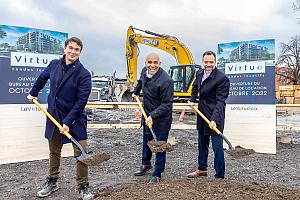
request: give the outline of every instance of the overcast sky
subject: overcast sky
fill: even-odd
[[[300,27],[297,21],[298,14],[293,12],[292,5],[296,0],[228,0],[224,1],[218,0],[105,0],[50,0],[46,1],[38,0],[0,0],[0,24],[16,26],[21,26],[65,32],[72,36],[77,36],[83,40],[84,48],[80,60],[90,70],[102,75],[110,75],[117,70],[117,77],[125,77],[127,70],[125,54],[125,41],[128,25],[156,32],[175,36],[191,50],[196,63],[201,63],[201,55],[206,50],[216,50],[218,43],[223,43],[244,40],[267,39],[275,39],[277,53],[279,53],[279,43],[288,42],[291,37],[299,33]],[[139,64],[139,69],[142,67],[146,54],[150,52],[155,52],[161,54],[162,65],[166,70],[169,65],[175,65],[176,61],[169,54],[139,44],[140,49]]]

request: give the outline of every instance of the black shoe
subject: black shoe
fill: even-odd
[[[49,196],[51,193],[59,189],[57,182],[57,178],[54,178],[48,177],[47,180],[44,185],[42,189],[41,190],[37,192],[37,197],[40,197],[41,198]]]
[[[147,174],[147,172],[149,172],[152,168],[152,166],[150,165],[142,165],[140,168],[140,170],[134,173],[134,176],[143,176]]]
[[[84,184],[86,185],[80,185],[78,189],[79,193],[80,199],[84,200],[88,200],[94,198],[94,196],[89,190],[88,184]]]

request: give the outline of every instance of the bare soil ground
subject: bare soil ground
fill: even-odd
[[[207,178],[186,179],[186,174],[197,168],[197,135],[195,131],[173,130],[169,134],[176,137],[175,151],[168,153],[166,170],[162,177],[162,182],[156,186],[147,183],[150,178],[150,174],[144,177],[134,177],[133,173],[137,170],[140,164],[141,144],[141,129],[99,129],[89,130],[89,144],[93,151],[110,153],[111,159],[99,165],[90,168],[90,183],[92,191],[96,194],[96,199],[112,199],[116,200],[127,199],[238,199],[248,200],[265,199],[300,199],[300,144],[277,144],[277,155],[263,154],[254,154],[237,159],[226,154],[226,180],[214,180],[213,159],[211,148],[209,156],[209,173]],[[34,196],[44,182],[48,172],[48,159],[28,162],[0,165],[0,199],[38,199]],[[61,164],[60,189],[46,199],[66,200],[77,199],[77,194],[75,178],[75,158],[63,158]]]

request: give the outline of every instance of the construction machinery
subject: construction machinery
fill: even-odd
[[[102,75],[101,76],[95,75],[92,78],[92,88],[91,93],[88,100],[90,102],[107,102],[126,101],[130,100],[131,96],[124,92],[128,92],[129,88],[131,87],[126,79],[116,78],[114,73],[112,76]]]
[[[92,88],[91,93],[89,97],[88,101],[114,101],[114,97],[112,93],[113,85],[113,81],[111,77],[105,76],[94,76],[96,77],[92,77]]]
[[[146,30],[144,30],[130,26],[127,31],[126,48],[126,53],[128,72],[128,80],[130,84],[134,86],[137,81],[137,65],[138,57],[139,53],[138,44],[141,44],[156,48],[166,52],[173,56],[176,60],[178,65],[172,66],[171,65],[169,73],[172,78],[174,82],[174,100],[184,100],[189,99],[190,95],[191,95],[192,85],[195,79],[196,72],[201,66],[194,63],[193,57],[189,49],[175,37],[168,35],[156,33]],[[139,34],[135,33],[135,29],[140,32]]]

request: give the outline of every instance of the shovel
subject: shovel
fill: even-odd
[[[69,139],[80,149],[81,153],[81,155],[76,157],[77,160],[85,164],[90,166],[99,164],[110,159],[110,155],[109,155],[105,153],[99,153],[95,154],[92,152],[86,152],[80,144],[65,130],[64,131],[64,135]],[[54,119],[52,115],[35,99],[32,99],[33,103],[37,105],[46,115],[59,129],[63,129],[63,127],[58,123],[56,119]]]
[[[147,124],[154,139],[153,140],[148,142],[147,144],[152,152],[156,153],[159,152],[171,152],[173,149],[172,145],[169,143],[164,142],[166,141],[157,141],[157,138],[152,128],[152,125],[148,124]],[[140,108],[145,119],[146,121],[147,117],[147,116],[141,103],[138,96],[135,96],[135,100],[136,100]]]
[[[235,149],[230,142],[219,129],[215,126],[214,126],[210,128],[212,129],[218,134],[222,137],[222,138],[227,144],[229,148],[230,149],[226,151],[228,154],[235,158],[239,158],[248,155],[253,154],[256,152],[252,149],[246,149],[242,147],[238,146]],[[195,106],[191,106],[202,118],[205,122],[209,124],[211,123],[203,113],[201,113],[199,109],[194,105]]]

